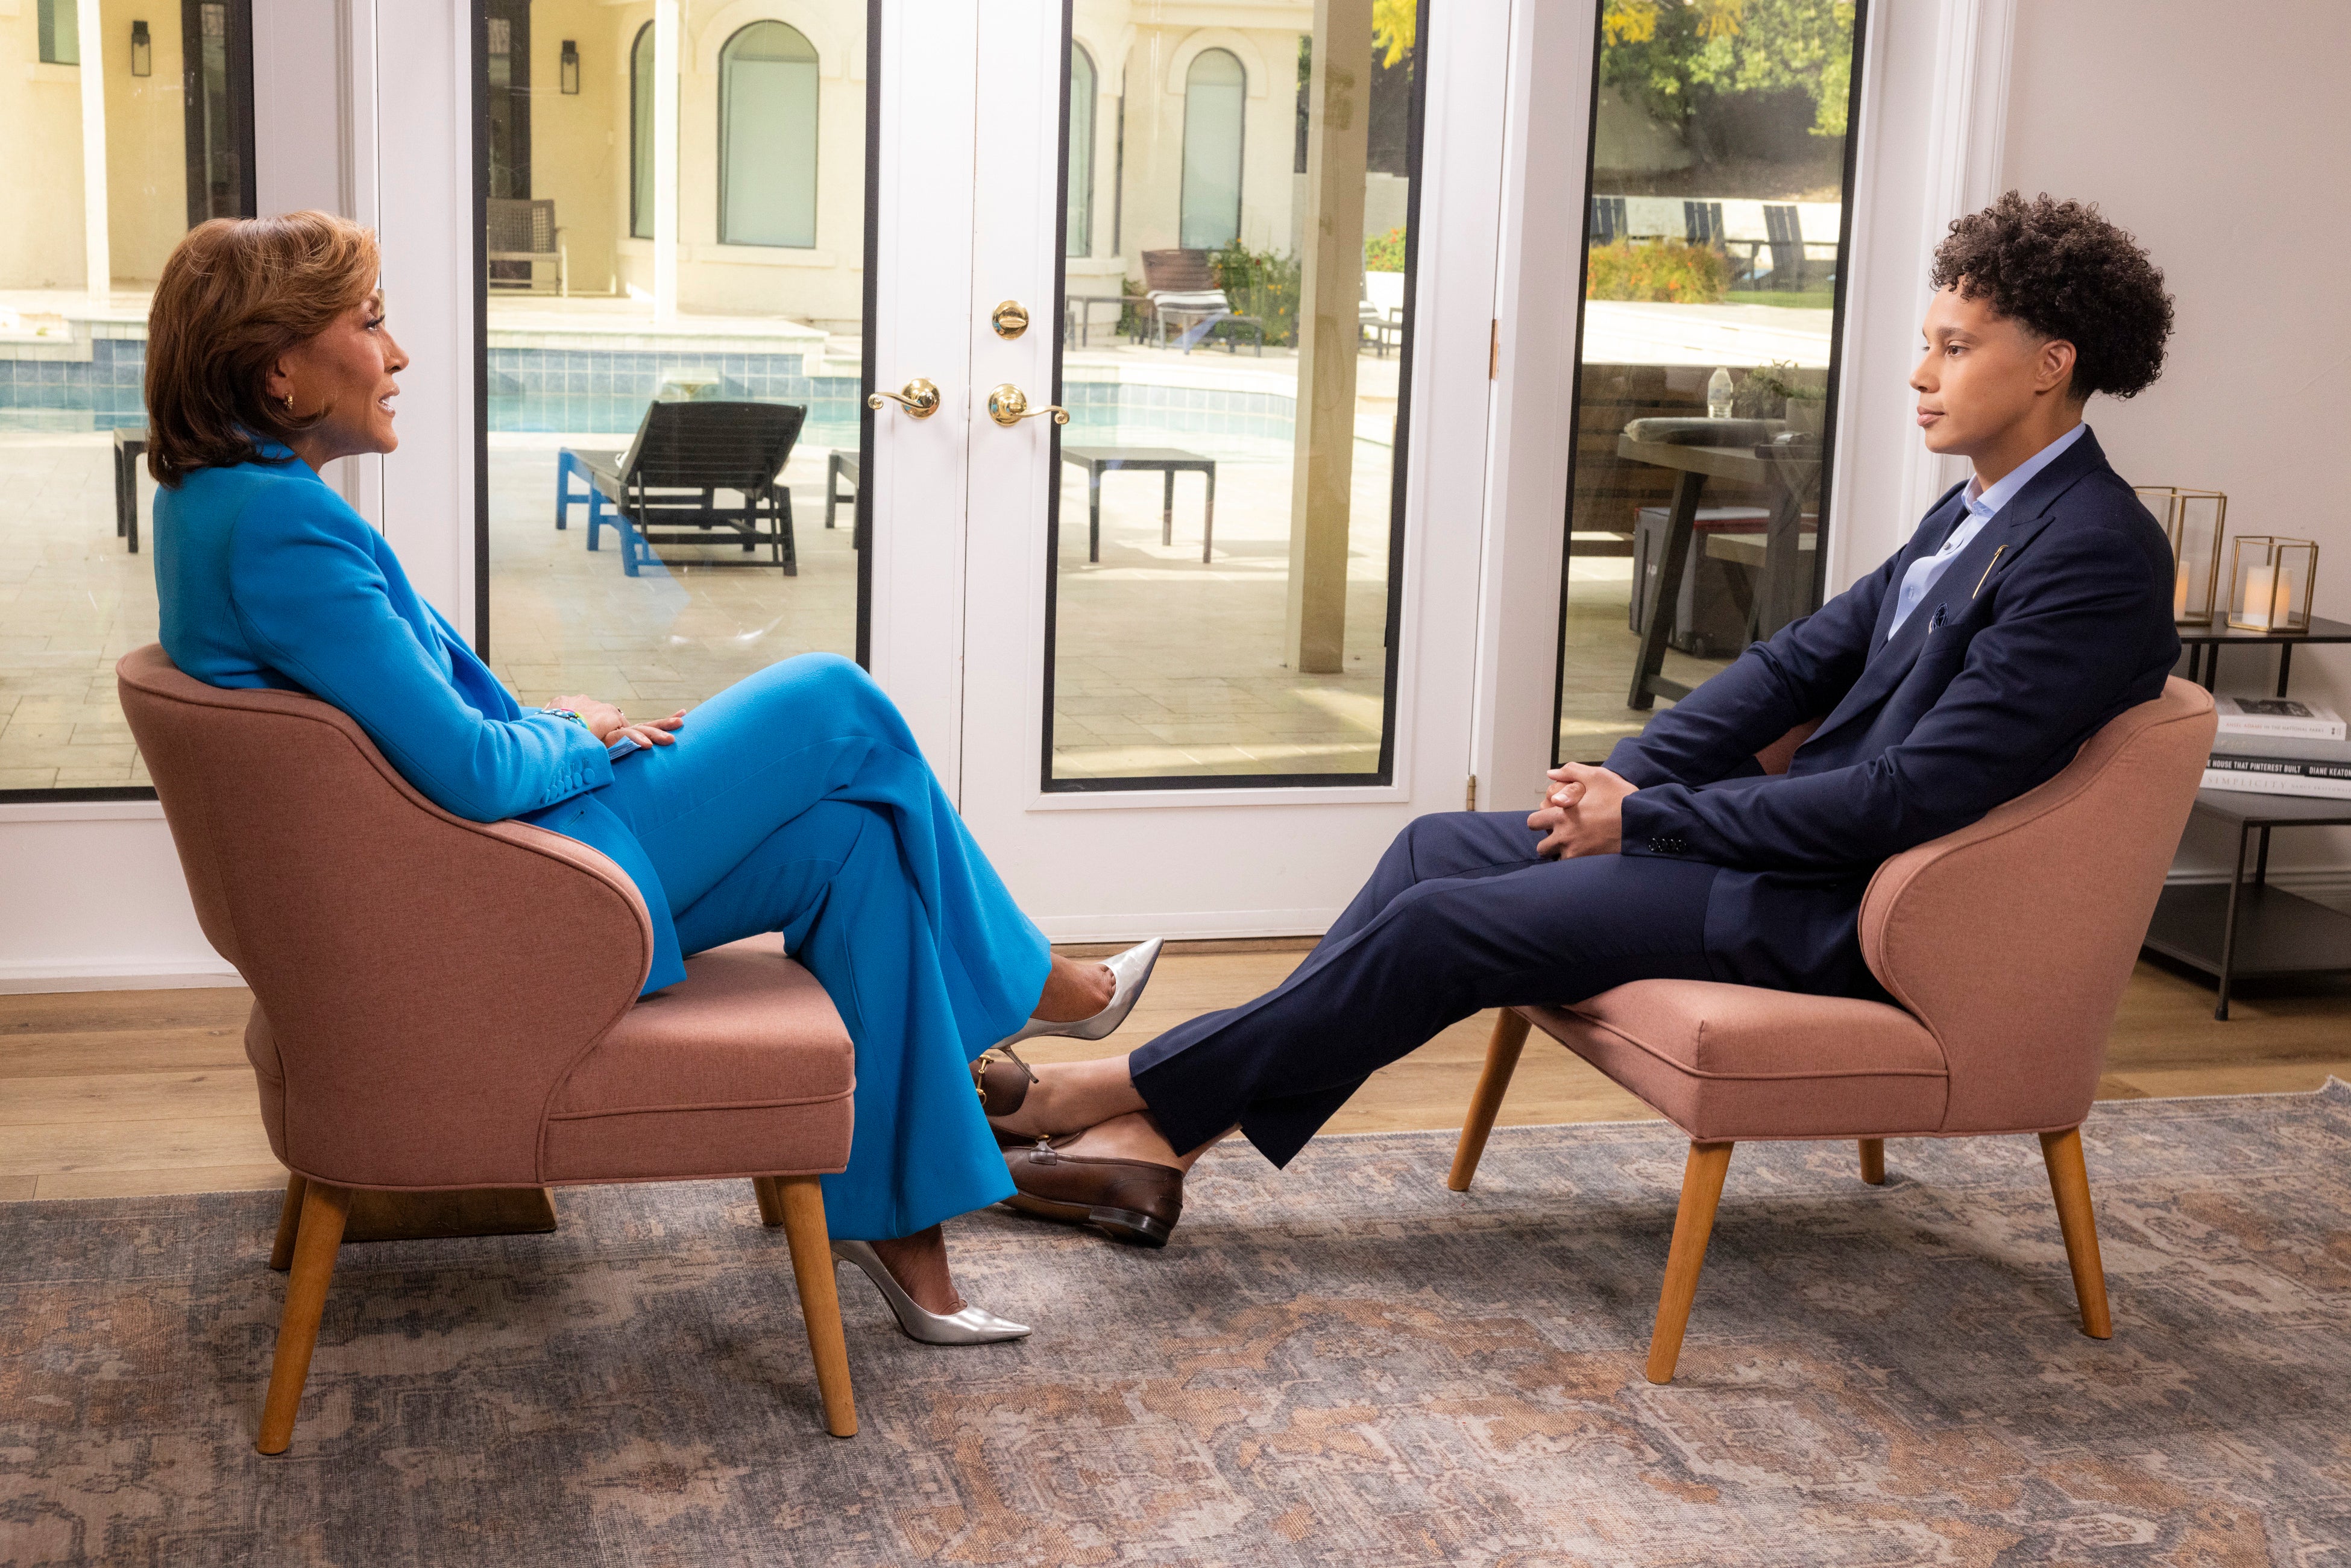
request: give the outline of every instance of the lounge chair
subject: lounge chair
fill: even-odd
[[[1168,328],[1173,323],[1185,336],[1183,345],[1187,354],[1201,330],[1223,329],[1228,352],[1238,352],[1233,330],[1243,328],[1254,333],[1257,354],[1263,355],[1264,326],[1261,319],[1234,313],[1228,294],[1218,285],[1207,252],[1199,248],[1142,251],[1145,292],[1151,308],[1144,326],[1154,343],[1166,347]]]
[[[613,526],[622,536],[623,573],[635,577],[658,544],[737,544],[747,557],[762,543],[771,547],[768,559],[704,559],[699,566],[778,566],[789,576],[798,575],[790,493],[778,479],[806,418],[806,406],[755,402],[692,401],[652,402],[632,445],[624,454],[563,449],[559,459],[557,527],[563,528],[570,504],[583,499],[588,505],[589,550],[596,550],[600,527]],[[588,485],[582,495],[570,490],[574,474]],[[739,495],[738,504],[721,504],[719,492]]]

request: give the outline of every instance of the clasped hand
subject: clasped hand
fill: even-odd
[[[1624,799],[1638,788],[1604,767],[1568,763],[1550,771],[1544,806],[1529,816],[1528,827],[1547,832],[1536,852],[1545,860],[1620,852],[1621,843],[1621,809]]]
[[[586,695],[569,695],[556,698],[551,706],[577,713],[598,739],[608,746],[625,737],[644,747],[674,745],[674,732],[682,727],[685,710],[679,710],[665,718],[632,723],[618,706]]]

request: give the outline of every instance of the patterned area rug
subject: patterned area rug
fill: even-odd
[[[1850,1145],[1746,1145],[1737,1152],[1677,1384],[1653,1388],[1640,1374],[1686,1145],[1660,1124],[1501,1131],[1470,1195],[1444,1189],[1450,1134],[1364,1135],[1317,1143],[1284,1176],[1242,1148],[1205,1161],[1175,1245],[1155,1255],[998,1213],[950,1228],[970,1298],[1041,1327],[1020,1346],[928,1351],[899,1337],[862,1278],[841,1275],[863,1433],[847,1443],[823,1436],[780,1233],[760,1229],[747,1183],[559,1193],[563,1228],[547,1237],[346,1248],[291,1453],[265,1460],[251,1447],[283,1278],[264,1269],[277,1200],[266,1194],[0,1205],[0,1561],[202,1564],[1508,1564],[2335,1563],[2351,1555],[2351,1088],[2337,1082],[2316,1094],[2102,1104],[2085,1134],[2116,1316],[2111,1343],[2082,1337],[2038,1149],[2031,1138],[1894,1143],[1883,1190],[1859,1183]]]

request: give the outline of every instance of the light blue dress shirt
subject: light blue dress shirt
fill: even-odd
[[[1889,642],[1954,559],[1972,542],[1985,526],[2026,484],[2083,436],[2088,426],[2079,423],[2030,457],[1989,489],[1982,487],[1980,478],[1971,478],[1961,497],[1969,516],[1956,528],[1938,551],[1912,562],[1898,588],[1896,610],[1886,635]]]

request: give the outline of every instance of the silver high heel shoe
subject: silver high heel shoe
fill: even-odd
[[[953,1314],[935,1314],[914,1301],[893,1278],[868,1241],[835,1239],[830,1245],[834,1259],[855,1264],[880,1291],[904,1333],[918,1343],[935,1345],[967,1345],[998,1343],[1023,1338],[1032,1333],[1030,1326],[1016,1323],[968,1304]]]
[[[1035,1037],[1054,1036],[1095,1041],[1106,1038],[1124,1022],[1147,984],[1165,941],[1155,937],[1102,961],[1114,978],[1113,998],[1100,1012],[1084,1019],[1060,1023],[1031,1017],[1024,1027],[990,1049],[1001,1050]]]

